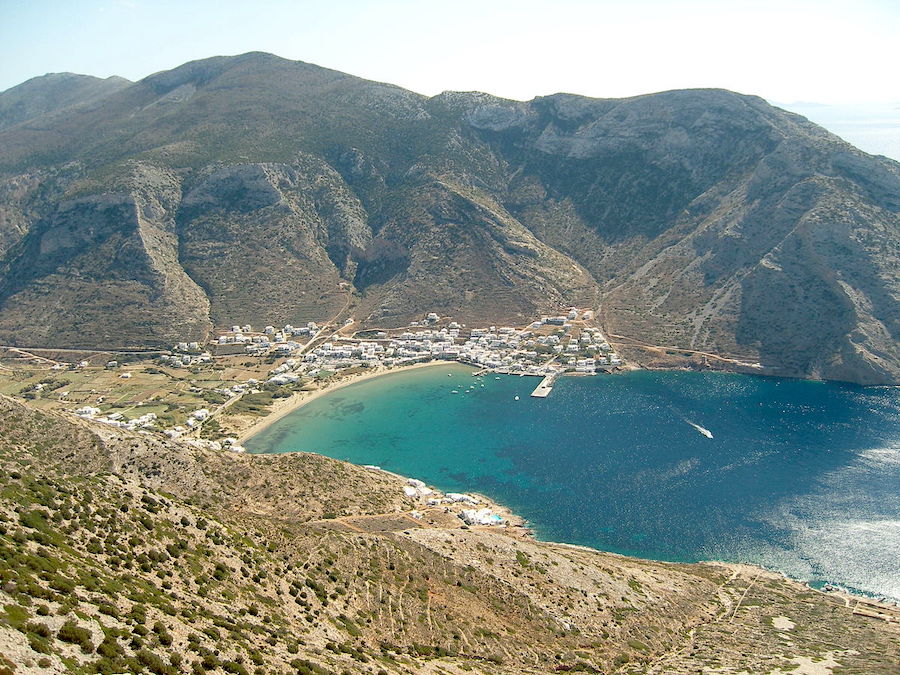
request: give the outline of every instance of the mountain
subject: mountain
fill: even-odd
[[[116,347],[160,345],[207,336],[214,325],[299,323],[352,314],[363,326],[399,326],[432,310],[470,324],[522,322],[569,305],[593,307],[622,352],[639,362],[709,361],[722,356],[736,368],[760,362],[763,373],[875,383],[900,383],[900,164],[866,154],[804,119],[752,97],[721,90],[672,91],[618,100],[558,94],[519,103],[480,93],[448,92],[429,98],[392,86],[265,54],[252,53],[193,62],[146,78],[75,108],[0,132],[0,342],[36,346]]]
[[[855,610],[842,600],[754,568],[716,564],[676,564],[639,560],[510,535],[501,528],[473,528],[404,494],[402,478],[306,453],[260,456],[211,451],[29,408],[2,396],[0,403],[0,614],[0,668],[5,673],[169,673],[190,672],[406,673],[691,672],[799,672],[804,663],[868,673],[892,673],[900,656],[896,627]]]
[[[77,105],[100,99],[131,84],[129,80],[115,76],[104,79],[71,73],[53,73],[34,78],[0,93],[0,130],[41,117]]]

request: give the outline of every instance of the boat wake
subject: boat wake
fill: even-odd
[[[713,435],[711,431],[686,419],[685,418],[685,422],[696,429],[700,433],[708,438],[712,439]]]

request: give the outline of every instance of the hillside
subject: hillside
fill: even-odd
[[[522,322],[569,305],[597,307],[604,327],[634,361],[657,359],[641,344],[708,352],[762,365],[764,373],[876,383],[900,383],[900,280],[900,164],[861,152],[803,118],[751,97],[720,90],[675,91],[617,100],[559,94],[518,103],[478,93],[447,92],[432,98],[267,53],[196,61],[146,78],[84,105],[0,133],[0,342],[33,346],[123,347],[160,345],[207,336],[214,325],[325,321],[343,310],[365,326],[401,326],[429,311],[480,324]]]
[[[0,130],[37,119],[66,109],[72,106],[84,104],[101,99],[109,94],[128,86],[132,82],[120,77],[111,77],[104,79],[71,73],[53,73],[34,78],[0,93]]]
[[[399,673],[694,672],[704,668],[752,672],[792,672],[803,663],[842,668],[842,672],[889,673],[900,657],[897,627],[855,613],[841,600],[748,567],[657,563],[534,541],[502,528],[463,528],[461,520],[403,495],[403,479],[312,455],[250,456],[211,452],[32,410],[5,398],[0,401],[0,466],[4,487],[0,495],[0,661],[6,672],[202,672]]]

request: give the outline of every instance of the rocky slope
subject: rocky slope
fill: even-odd
[[[572,304],[597,307],[607,332],[620,336],[627,354],[641,360],[637,342],[719,354],[764,366],[764,372],[870,383],[899,383],[900,164],[865,154],[803,119],[752,97],[719,90],[674,91],[614,101],[560,94],[519,103],[476,93],[448,92],[432,98],[306,64],[255,53],[188,63],[48,117],[0,133],[0,341],[33,345],[137,346],[205,336],[213,325],[322,321],[344,309],[369,326],[398,326],[431,310],[472,323],[517,322]]]
[[[856,615],[840,600],[751,568],[657,563],[534,541],[494,528],[463,528],[460,520],[405,496],[402,479],[313,455],[249,456],[210,452],[28,408],[0,398],[0,645],[0,667],[6,673],[55,672],[411,673],[682,672],[794,672],[805,663],[850,672],[889,673],[900,658],[897,628],[877,619]]]

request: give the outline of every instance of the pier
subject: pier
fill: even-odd
[[[557,373],[551,373],[544,377],[540,383],[531,394],[532,397],[543,398],[547,397],[552,390],[553,385],[557,376]]]

